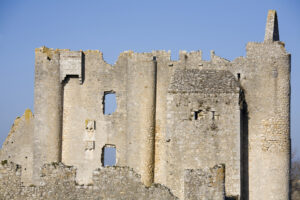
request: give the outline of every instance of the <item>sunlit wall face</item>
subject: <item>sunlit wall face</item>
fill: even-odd
[[[0,144],[4,141],[16,117],[22,115],[27,107],[33,110],[34,82],[34,49],[43,45],[53,48],[68,48],[74,50],[100,49],[103,53],[105,60],[111,64],[115,63],[120,53],[126,50],[133,50],[139,52],[150,52],[156,49],[172,50],[172,59],[178,59],[178,50],[202,50],[204,59],[209,59],[209,50],[215,50],[217,55],[232,60],[237,57],[245,55],[245,44],[250,41],[263,41],[264,37],[266,14],[269,9],[277,10],[279,23],[280,39],[285,42],[287,51],[292,54],[292,88],[291,105],[292,145],[300,150],[300,124],[296,123],[299,119],[300,106],[299,102],[300,94],[300,78],[300,69],[295,66],[300,66],[300,48],[299,1],[293,0],[287,2],[282,0],[250,1],[246,2],[238,1],[201,1],[193,0],[186,3],[168,0],[164,1],[99,1],[93,0],[88,3],[55,0],[50,2],[29,0],[25,1],[0,1],[0,53],[1,65],[0,69],[1,79],[0,89],[1,93],[0,104]]]

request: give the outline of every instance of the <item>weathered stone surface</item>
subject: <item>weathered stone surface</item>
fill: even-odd
[[[82,74],[82,52],[80,51],[72,51],[67,50],[63,51],[60,51],[60,80],[61,82],[64,81],[67,76],[78,76],[80,83],[82,84],[83,79]]]
[[[0,153],[0,161],[7,160],[17,163],[22,166],[22,177],[21,181],[22,181],[24,185],[29,185],[32,181],[32,174],[33,152],[33,148],[32,143],[33,139],[34,117],[31,111],[28,108],[21,117],[17,117],[12,126],[11,130],[3,144]]]
[[[265,41],[270,42],[275,41],[279,41],[279,36],[278,23],[277,14],[275,10],[270,10],[268,14],[267,21],[267,23],[265,33]]]
[[[140,180],[140,176],[131,169],[127,167],[111,167],[99,168],[93,172],[93,183],[86,185],[77,185],[75,181],[76,171],[75,167],[66,166],[60,163],[56,163],[46,164],[41,171],[41,186],[29,185],[31,186],[23,186],[21,182],[21,166],[4,161],[0,165],[0,199],[7,200],[27,199],[30,200],[37,199],[58,200],[62,199],[71,200],[77,199],[78,200],[91,199],[95,200],[102,199],[123,199],[125,200],[138,199],[142,200],[147,199],[158,200],[162,199],[167,200],[174,200],[178,199],[172,194],[168,188],[159,184],[155,184],[150,187],[146,187]]]
[[[236,79],[231,72],[223,70],[214,70],[208,69],[204,70],[194,69],[189,69],[185,70],[175,70],[168,92],[177,93],[179,92],[184,93],[201,93],[208,94],[229,93],[239,93],[239,84]]]
[[[199,169],[195,170],[191,169],[186,169],[184,172],[184,199],[193,200],[201,199],[202,200],[210,199],[217,200],[225,200],[225,166],[223,165],[216,165],[215,167],[209,168]]]
[[[14,177],[11,183],[2,183],[1,190],[7,199],[12,194],[24,192],[24,198],[36,198],[40,195],[53,198],[62,198],[68,195],[73,198],[123,199],[145,199],[168,199],[170,194],[160,187],[144,187],[158,183],[167,186],[173,194],[181,199],[194,199],[208,191],[206,198],[223,198],[220,194],[225,194],[227,198],[285,200],[289,199],[290,145],[290,82],[291,58],[279,38],[276,12],[270,11],[267,20],[265,41],[261,43],[251,42],[246,45],[247,56],[228,61],[211,52],[211,61],[202,60],[202,51],[189,52],[181,51],[177,61],[170,60],[170,52],[156,51],[149,53],[136,53],[129,51],[121,53],[114,66],[107,64],[98,50],[74,51],[59,49],[55,50],[44,47],[36,49],[35,74],[35,119],[26,120],[27,114],[16,121],[8,138],[1,150],[0,158],[22,165],[22,173]],[[204,185],[200,191],[196,190],[202,179],[198,172],[215,175],[214,171],[203,170],[220,163],[225,164],[225,186],[223,193],[220,188],[215,190]],[[103,149],[108,145],[116,148],[116,168],[103,168]],[[109,115],[104,115],[105,97],[109,93],[116,94],[117,110]],[[60,165],[41,167],[50,162],[61,162],[76,169],[64,167]],[[98,189],[90,184],[96,182],[101,185],[99,195],[94,192]],[[21,187],[20,183],[36,184],[35,188]],[[3,167],[3,175],[13,172]],[[139,176],[127,170],[126,166],[135,171]],[[107,182],[111,187],[103,186]],[[15,182],[17,188],[11,188]],[[124,185],[127,180],[130,184]]]
[[[213,166],[217,163],[221,163],[225,164],[226,170],[225,183],[226,195],[237,196],[240,194],[240,177],[241,161],[240,144],[242,132],[240,128],[241,118],[239,100],[239,93],[233,93],[212,94],[198,93],[168,93],[167,100],[167,130],[165,136],[165,140],[166,150],[169,155],[166,159],[165,167],[168,174],[168,178],[165,184],[174,190],[174,194],[183,199],[184,195],[184,169],[202,169],[208,167]]]

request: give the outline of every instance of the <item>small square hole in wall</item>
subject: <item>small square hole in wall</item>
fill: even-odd
[[[106,91],[108,92],[104,92],[103,105],[103,113],[106,115],[110,115],[115,112],[117,107],[116,96],[115,92],[111,91]]]
[[[116,164],[116,147],[113,145],[105,145],[102,150],[102,156],[101,161],[102,159],[102,165],[105,166],[115,166]]]
[[[201,110],[197,110],[199,111],[194,111],[194,120],[198,120],[204,117],[203,111]]]

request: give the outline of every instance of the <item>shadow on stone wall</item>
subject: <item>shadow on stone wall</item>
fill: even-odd
[[[241,179],[241,199],[246,200],[250,199],[249,198],[249,170],[248,159],[249,161],[248,154],[249,156],[248,147],[248,119],[248,106],[245,100],[244,92],[242,91],[241,90],[240,97],[240,108],[241,106],[240,115],[240,140],[241,166],[241,175],[240,173]],[[234,197],[231,199],[235,199]],[[230,198],[227,199],[230,200]]]

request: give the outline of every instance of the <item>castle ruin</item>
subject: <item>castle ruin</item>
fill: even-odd
[[[74,51],[42,47],[35,50],[35,72],[34,115],[27,109],[22,117],[17,118],[1,150],[0,157],[0,198],[7,199],[183,199],[212,199],[289,200],[290,150],[290,85],[291,55],[286,52],[284,43],[279,40],[277,13],[271,9],[268,14],[264,42],[249,42],[246,47],[247,54],[232,61],[221,58],[211,51],[211,61],[202,60],[202,51],[188,52],[181,50],[178,61],[171,60],[170,52],[162,51],[154,51],[150,53],[136,53],[129,51],[121,53],[114,67],[104,61],[102,53],[98,50]],[[109,94],[116,94],[117,111],[109,115],[105,115],[105,97]],[[115,166],[109,167],[104,166],[105,148],[113,148],[116,152]]]

